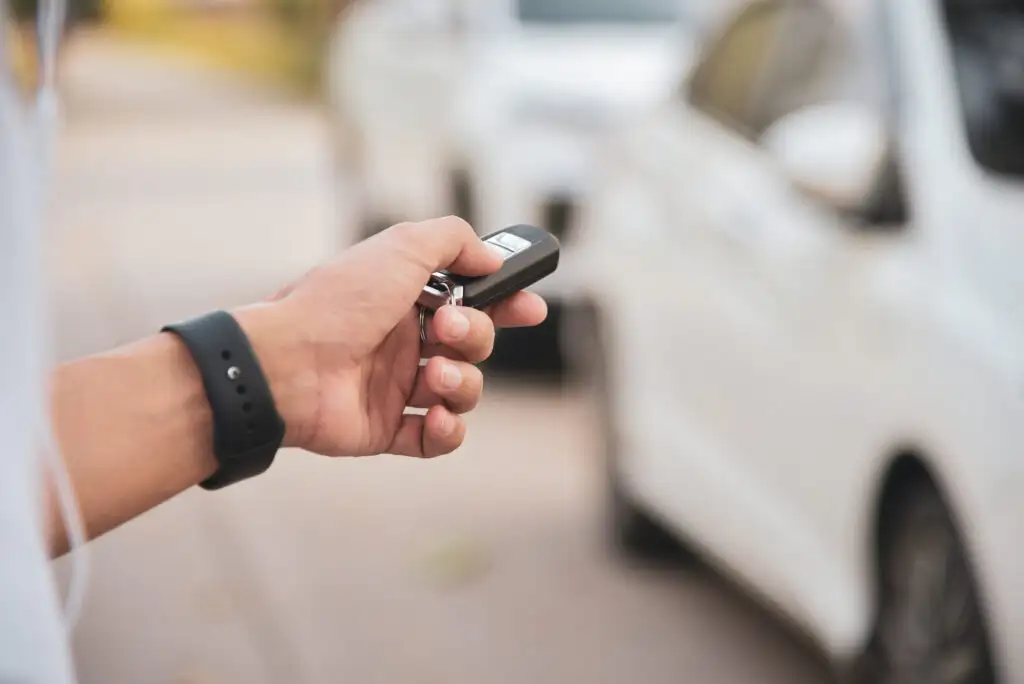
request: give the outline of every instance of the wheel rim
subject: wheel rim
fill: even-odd
[[[923,530],[919,529],[906,537],[887,565],[887,600],[879,636],[881,681],[890,684],[981,684],[989,681],[987,648],[976,603],[971,575],[962,558],[955,537],[941,526],[931,526]]]

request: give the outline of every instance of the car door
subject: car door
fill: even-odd
[[[733,342],[728,362],[722,362],[719,375],[733,394],[722,402],[729,407],[730,445],[738,469],[755,487],[772,542],[757,571],[771,593],[808,621],[849,613],[852,590],[849,559],[836,550],[849,547],[829,533],[844,526],[836,521],[850,510],[832,498],[844,493],[843,474],[860,466],[851,461],[874,453],[868,441],[881,433],[878,418],[884,404],[866,395],[863,373],[872,369],[848,362],[866,349],[876,349],[888,329],[883,311],[867,314],[863,281],[903,270],[892,237],[858,232],[855,221],[796,187],[762,145],[762,135],[781,119],[805,107],[848,98],[870,108],[876,86],[854,28],[814,2],[793,2],[777,37],[787,47],[767,58],[750,102],[735,119],[711,110],[713,120],[746,122],[735,126],[740,135],[726,136],[706,153],[719,197],[744,198],[740,211],[708,194],[709,240],[714,241],[718,278],[731,283],[718,334],[725,350],[729,339],[750,341],[749,345]],[[715,100],[697,93],[697,102],[715,104]]]
[[[677,424],[704,447],[691,461],[689,492],[679,512],[722,558],[755,586],[786,606],[799,607],[803,602],[801,578],[820,569],[824,578],[834,577],[807,527],[803,512],[781,497],[774,476],[766,477],[785,445],[798,413],[793,407],[804,398],[792,375],[801,356],[803,340],[793,334],[794,296],[806,296],[806,270],[831,234],[815,212],[795,211],[792,190],[757,144],[757,138],[778,116],[798,105],[805,95],[799,86],[815,79],[817,66],[826,65],[833,27],[828,11],[812,0],[776,0],[751,4],[709,45],[687,88],[678,126],[660,142],[676,169],[663,193],[671,193],[675,223],[672,231],[680,259],[680,287],[687,290],[672,301],[674,325],[665,327],[676,349],[673,366],[677,402],[683,407]]]

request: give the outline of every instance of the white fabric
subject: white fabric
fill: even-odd
[[[2,327],[0,334],[0,681],[30,684],[73,684],[75,679],[66,630],[42,531],[40,434],[45,423],[45,371],[49,350],[42,279],[42,192],[47,180],[47,149],[53,122],[51,109],[43,116],[33,115],[16,92],[3,38],[6,27],[0,14],[0,320]],[[52,97],[45,101],[52,108]]]

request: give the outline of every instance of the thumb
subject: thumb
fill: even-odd
[[[463,276],[479,276],[491,274],[500,269],[503,263],[502,255],[482,241],[470,225],[462,219],[453,216],[416,223],[403,224],[395,227],[396,239],[407,241],[407,245],[421,261],[421,265],[430,273],[445,269]]]

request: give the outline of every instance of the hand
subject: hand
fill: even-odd
[[[497,272],[503,262],[466,223],[455,217],[394,226],[356,245],[279,293],[268,303],[236,312],[236,316],[251,338],[288,428],[286,444],[329,456],[366,456],[386,453],[421,458],[437,457],[459,448],[467,430],[462,415],[474,410],[483,391],[483,373],[474,365],[491,356],[496,327],[536,326],[545,320],[548,308],[540,297],[523,291],[486,312],[451,306],[440,309],[428,326],[430,345],[421,345],[416,301],[432,273],[445,269],[471,277]],[[429,409],[425,416],[404,414],[407,408]],[[430,359],[421,369],[421,358]]]

